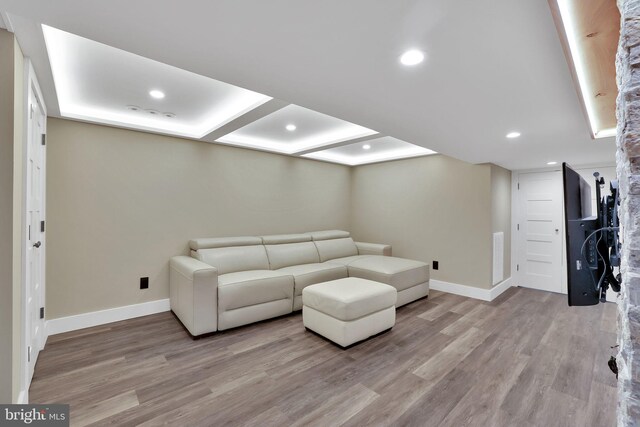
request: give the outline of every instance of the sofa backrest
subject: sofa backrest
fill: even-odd
[[[358,255],[358,250],[349,232],[338,230],[330,230],[326,231],[322,231],[306,233],[311,237],[318,251],[320,258],[320,262],[324,262],[333,259],[351,256]]]
[[[262,236],[262,240],[265,246],[271,269],[273,270],[296,265],[316,263],[320,262],[318,251],[309,234],[291,234],[289,235],[282,235]]]
[[[203,238],[190,240],[191,255],[195,258],[217,268],[219,274],[253,270],[274,270],[290,266],[323,262],[338,258],[358,255],[358,250],[349,232],[338,230],[328,230],[299,234],[275,235],[258,237],[254,236],[213,238]]]
[[[241,271],[256,270],[269,270],[269,262],[265,248],[260,237],[247,236],[246,237],[213,238],[195,239],[190,241],[190,245],[192,252],[192,256],[218,269],[218,274],[224,274]]]

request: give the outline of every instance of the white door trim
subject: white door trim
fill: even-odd
[[[519,199],[518,201],[518,192],[519,172],[513,171],[511,175],[511,277],[515,286],[518,286],[520,279],[520,273],[517,267],[519,263],[518,256],[518,238],[517,231]]]
[[[23,129],[23,162],[22,166],[23,170],[22,177],[23,192],[21,212],[23,223],[21,257],[22,278],[21,285],[21,304],[22,308],[21,329],[20,399],[21,403],[27,403],[29,399],[28,395],[31,378],[29,378],[29,364],[27,350],[28,342],[27,317],[29,313],[27,309],[27,246],[26,248],[28,220],[27,206],[28,200],[27,196],[28,160],[27,152],[31,126],[30,101],[32,95],[38,99],[43,110],[44,118],[43,128],[46,134],[46,105],[34,70],[30,59],[25,58],[24,69],[24,89],[23,93],[24,107],[23,113],[25,118]],[[47,339],[46,328],[43,328],[41,347],[43,349]],[[44,302],[45,288],[45,276],[43,271],[41,291]],[[42,209],[45,216],[46,202],[45,197],[47,191],[44,191]],[[44,249],[41,256],[45,259]]]

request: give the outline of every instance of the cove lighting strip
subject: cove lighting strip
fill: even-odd
[[[339,129],[314,135],[313,136],[288,143],[272,139],[239,135],[232,133],[219,138],[217,142],[238,146],[272,151],[285,154],[294,154],[309,150],[323,147],[377,134],[378,132],[361,126],[349,123]]]
[[[339,163],[351,166],[356,166],[366,164],[400,159],[437,154],[436,152],[413,144],[412,146],[398,149],[376,152],[370,154],[350,156],[350,155],[333,152],[333,149],[306,154],[301,156],[320,160]]]
[[[597,129],[596,124],[596,119],[595,108],[592,101],[591,90],[587,82],[584,59],[579,52],[574,20],[570,9],[569,0],[558,0],[558,5],[565,32],[567,38],[572,59],[577,76],[580,89],[586,108],[589,122],[594,138],[602,138],[616,136],[616,128],[604,129]]]

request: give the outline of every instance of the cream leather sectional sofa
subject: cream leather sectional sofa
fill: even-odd
[[[302,290],[310,285],[348,277],[359,277],[395,286],[398,292],[397,307],[429,295],[429,267],[425,263],[391,256],[391,247],[387,245],[354,242],[347,231],[332,230],[298,234],[194,239],[190,241],[191,256],[175,256],[170,261],[170,298],[172,310],[193,336],[224,330],[291,313],[302,308]]]

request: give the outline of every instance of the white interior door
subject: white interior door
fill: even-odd
[[[559,170],[550,172],[528,173],[520,174],[518,178],[518,209],[517,224],[518,262],[517,267],[518,285],[531,288],[561,293],[563,291],[562,286],[563,257],[562,250],[564,232],[562,227],[563,215],[562,174]]]
[[[32,377],[39,352],[43,347],[45,342],[44,319],[44,305],[45,291],[44,287],[45,267],[45,259],[44,255],[45,245],[45,171],[46,157],[45,153],[46,113],[42,102],[35,90],[29,90],[28,101],[28,115],[26,157],[26,209],[25,276],[25,337],[27,359],[26,388],[27,390]]]

